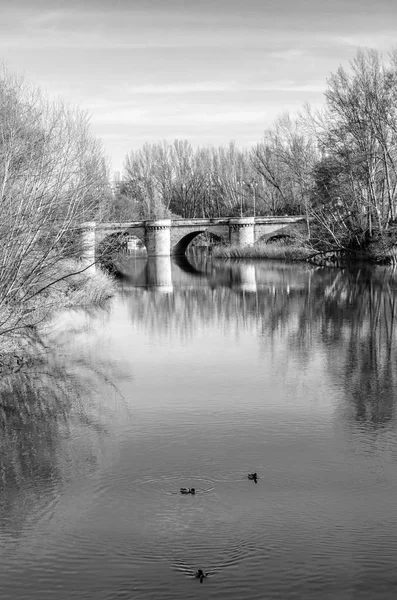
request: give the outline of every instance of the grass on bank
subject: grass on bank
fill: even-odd
[[[233,245],[225,247],[221,246],[213,248],[213,256],[217,258],[237,258],[260,259],[271,259],[289,261],[298,261],[305,260],[314,252],[310,249],[300,245],[289,245],[277,243],[259,243],[254,245],[244,246]]]
[[[114,295],[116,288],[115,280],[110,276],[97,267],[94,272],[89,270],[74,274],[55,285],[54,288],[50,288],[50,296],[53,300],[57,299],[64,308],[72,308],[96,306],[101,306],[110,298]],[[74,263],[67,266],[70,272],[81,269],[81,265]]]
[[[57,264],[53,273],[49,273],[47,280],[42,280],[37,288],[43,290],[32,298],[30,307],[36,310],[48,308],[52,312],[64,309],[95,306],[99,306],[114,295],[116,285],[112,277],[101,271],[98,267],[94,270],[89,269],[85,270],[83,265],[79,261],[71,260],[65,260]],[[50,282],[50,286],[46,287]]]
[[[68,309],[101,307],[114,295],[116,288],[115,280],[98,268],[94,271],[90,269],[80,272],[83,267],[80,262],[72,260],[65,260],[57,263],[54,267],[54,272],[48,272],[46,277],[39,282],[36,288],[36,293],[28,297],[21,297],[19,301],[3,304],[0,309],[0,355],[6,346],[19,347],[24,346],[24,338],[29,338],[31,330],[36,330],[56,313]]]

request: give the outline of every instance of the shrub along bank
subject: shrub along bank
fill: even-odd
[[[73,233],[84,222],[98,219],[106,199],[107,169],[101,146],[92,134],[87,114],[60,102],[50,101],[38,90],[3,69],[0,74],[0,203],[1,207],[0,242],[0,351],[40,325],[55,311],[71,306],[101,302],[112,291],[112,283],[101,275],[89,276],[76,258],[82,253]]]
[[[306,260],[313,251],[308,248],[303,246],[287,245],[276,243],[271,244],[260,243],[247,246],[218,246],[213,249],[213,256],[219,258],[235,258],[258,259],[271,259],[289,261],[299,261]]]

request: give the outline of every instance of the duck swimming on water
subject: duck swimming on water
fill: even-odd
[[[180,493],[183,494],[190,494],[195,495],[195,488],[180,488]]]
[[[207,577],[207,574],[203,574],[205,573],[201,570],[203,569],[198,569],[196,573],[195,572],[195,577],[198,579],[200,579],[200,583],[202,583],[204,578]]]
[[[248,478],[249,480],[253,480],[256,484],[257,482],[257,473],[255,472],[256,473],[252,473],[248,474]]]

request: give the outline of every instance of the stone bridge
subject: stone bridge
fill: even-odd
[[[268,237],[296,223],[305,221],[304,216],[281,216],[279,217],[250,217],[240,218],[230,217],[206,219],[170,219],[138,221],[123,223],[86,223],[81,227],[84,249],[84,259],[90,262],[95,262],[96,248],[109,236],[120,233],[136,236],[142,241],[146,248],[148,256],[161,256],[184,255],[189,244],[199,233],[210,232],[228,244],[245,245],[251,245],[260,239]]]

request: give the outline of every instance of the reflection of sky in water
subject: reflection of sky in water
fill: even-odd
[[[54,446],[46,446],[59,475],[52,488],[47,490],[43,473],[25,474],[13,502],[14,520],[21,516],[21,542],[7,565],[26,564],[28,582],[36,581],[40,600],[55,583],[66,590],[64,573],[74,572],[72,585],[77,599],[84,589],[88,599],[95,580],[104,591],[103,597],[135,597],[153,599],[197,597],[186,592],[186,574],[199,565],[214,569],[214,587],[205,587],[208,598],[241,598],[249,588],[251,598],[262,598],[265,583],[272,597],[323,597],[324,590],[334,590],[336,598],[357,584],[372,600],[377,578],[392,577],[397,536],[394,502],[397,486],[395,419],[396,362],[394,332],[390,332],[390,280],[374,273],[370,286],[363,277],[336,270],[312,270],[304,266],[249,265],[248,275],[243,266],[200,264],[200,273],[190,274],[171,263],[171,286],[147,282],[156,270],[144,271],[140,262],[139,272],[132,270],[107,310],[90,316],[80,311],[59,316],[54,333],[65,359],[73,359],[68,377],[80,377],[89,366],[89,384],[81,388],[64,424],[53,433]],[[199,490],[193,499],[177,493],[182,484]],[[247,470],[258,470],[258,486],[246,480]],[[33,501],[28,489],[41,489],[43,502]],[[14,578],[7,589],[26,584]],[[23,496],[31,499],[31,505],[23,504]]]
[[[186,396],[203,408],[212,406],[215,398],[220,407],[228,406],[230,410],[237,410],[240,402],[254,406],[259,410],[266,410],[266,396],[274,410],[276,406],[275,398],[282,398],[289,387],[301,388],[297,395],[284,398],[290,410],[300,411],[304,405],[319,404],[323,399],[321,390],[324,380],[319,374],[326,376],[324,356],[318,355],[314,357],[309,369],[303,370],[298,357],[291,355],[282,339],[262,343],[260,348],[255,324],[251,323],[237,331],[233,325],[229,328],[223,324],[214,322],[210,316],[196,328],[191,336],[185,337],[182,331],[168,328],[166,336],[146,331],[138,316],[132,323],[128,315],[128,300],[115,302],[115,315],[107,343],[113,357],[128,362],[134,377],[134,388],[142,390],[148,404],[174,410],[180,402],[182,407]],[[313,394],[303,394],[302,386],[313,389],[311,382],[321,379]],[[287,410],[284,401],[280,406],[280,411]]]
[[[111,318],[95,325],[86,339],[96,354],[124,364],[134,380],[135,402],[164,411],[184,408],[187,400],[201,409],[213,406],[215,397],[218,406],[236,412],[242,404],[257,411],[296,412],[306,410],[308,420],[320,411],[330,412],[344,393],[342,370],[351,347],[353,327],[357,330],[357,349],[362,335],[370,335],[371,327],[367,312],[361,308],[363,287],[346,295],[347,283],[336,270],[317,272],[305,266],[250,264],[231,265],[217,270],[212,266],[196,264],[201,275],[187,273],[168,260],[167,272],[172,273],[172,294],[146,285],[159,265],[145,270],[145,261],[137,261],[130,266],[131,285],[123,283],[121,296],[113,301]],[[256,293],[241,292],[241,285],[249,278],[256,283]],[[382,333],[382,323],[377,329]]]

